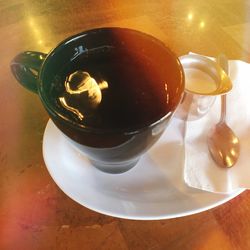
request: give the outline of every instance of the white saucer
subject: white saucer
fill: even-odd
[[[148,220],[163,219],[180,217],[193,214],[204,211],[224,203],[240,194],[245,189],[241,189],[228,195],[210,193],[187,187],[183,179],[184,148],[182,142],[181,125],[180,121],[173,120],[160,140],[148,153],[144,155],[136,166],[127,172],[122,174],[110,174],[104,173],[98,170],[91,165],[86,157],[78,153],[51,121],[48,122],[44,135],[43,146],[43,154],[46,165],[51,176],[64,193],[80,204],[90,209],[100,213],[116,217],[129,219]]]

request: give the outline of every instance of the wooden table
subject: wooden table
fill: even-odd
[[[78,32],[96,27],[107,26],[118,26],[135,28],[156,36],[173,49],[177,55],[182,55],[190,51],[207,55],[214,56],[223,51],[230,59],[240,59],[250,62],[250,1],[220,0],[201,1],[195,0],[186,1],[180,0],[141,1],[101,0],[70,1],[12,0],[5,1],[0,0],[0,35],[1,39],[0,60],[0,168],[0,249],[6,250],[53,249],[118,249],[165,249],[195,249],[199,250],[212,249],[250,249],[250,192],[246,191],[227,203],[211,210],[190,216],[174,219],[155,221],[138,221],[118,219],[93,212],[71,200],[54,183],[47,170],[42,155],[42,139],[48,116],[37,96],[27,91],[19,85],[11,74],[9,66],[11,60],[19,51],[30,50],[47,52],[63,39]]]

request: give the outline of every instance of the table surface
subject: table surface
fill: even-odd
[[[42,154],[42,139],[48,116],[37,96],[27,91],[19,85],[11,74],[9,66],[11,60],[17,53],[27,50],[47,52],[65,38],[73,34],[92,28],[106,26],[117,26],[134,28],[151,34],[160,39],[166,44],[179,56],[190,51],[212,56],[224,53],[231,59],[239,59],[250,62],[250,1],[220,0],[201,1],[197,0],[184,1],[180,0],[138,1],[102,0],[69,1],[63,0],[10,0],[6,1],[0,0],[0,35],[1,39],[0,60],[1,77],[0,84],[0,165],[1,170],[0,181],[0,249],[100,249],[200,249],[250,249],[250,192],[246,191],[227,203],[211,210],[190,216],[174,219],[155,221],[139,221],[119,219],[96,213],[78,204],[66,196],[53,181],[46,168]]]

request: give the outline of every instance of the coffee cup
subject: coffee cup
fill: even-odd
[[[11,69],[18,82],[31,91],[37,94],[52,121],[74,147],[88,158],[94,166],[102,171],[110,173],[122,173],[134,167],[140,158],[160,137],[169,123],[184,93],[184,75],[182,66],[179,60],[170,49],[157,39],[145,33],[131,29],[114,27],[105,27],[86,31],[68,38],[62,42],[48,54],[34,51],[26,51],[17,55],[11,62]]]

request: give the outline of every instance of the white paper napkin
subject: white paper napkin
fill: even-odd
[[[212,159],[209,153],[206,141],[209,129],[219,121],[220,115],[220,97],[217,97],[215,102],[208,114],[200,119],[193,121],[188,121],[186,124],[186,134],[184,139],[185,143],[185,155],[184,178],[186,184],[192,187],[213,192],[228,193],[240,188],[250,188],[250,64],[240,61],[233,60],[229,62],[229,75],[233,83],[233,89],[227,95],[227,124],[230,126],[240,139],[240,156],[238,161],[235,166],[229,169],[224,169],[217,166]]]

